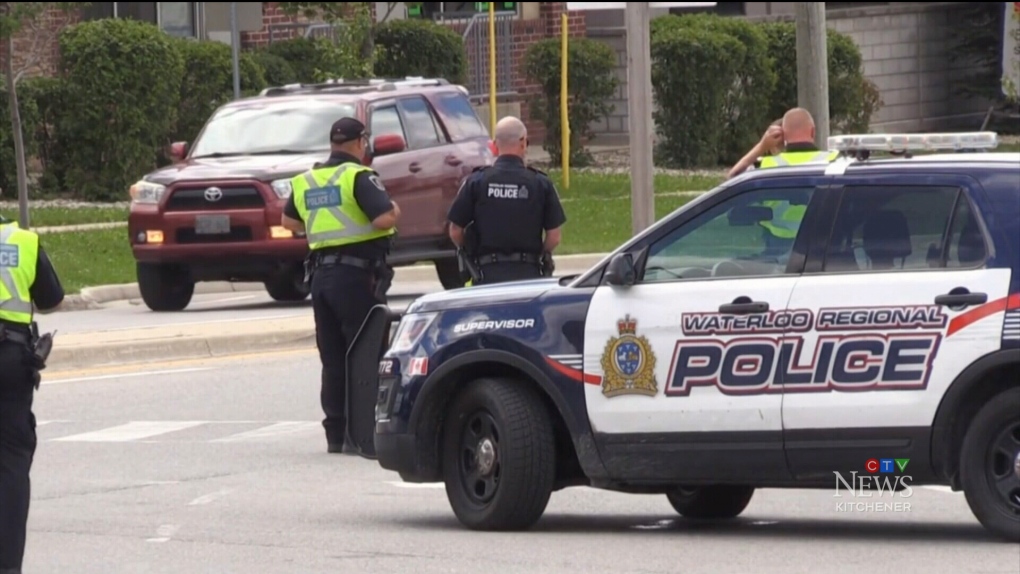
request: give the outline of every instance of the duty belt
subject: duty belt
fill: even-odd
[[[493,254],[481,255],[477,257],[478,264],[484,266],[484,265],[502,263],[525,263],[537,265],[540,264],[540,258],[538,255],[526,253],[516,253],[512,254]]]
[[[10,329],[5,325],[0,326],[0,342],[4,342],[8,341],[19,344],[25,345],[31,348],[33,345],[32,338],[28,335],[24,333]]]
[[[372,270],[380,266],[382,261],[370,260],[346,255],[330,254],[318,256],[317,261],[318,265],[322,266],[347,265],[366,270]]]

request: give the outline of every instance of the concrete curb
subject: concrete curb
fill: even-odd
[[[90,287],[83,289],[80,294],[68,295],[58,311],[73,311],[102,309],[104,303],[141,298],[137,283]],[[207,282],[195,284],[195,294],[214,294],[236,292],[264,291],[264,286],[260,283]],[[608,254],[582,254],[555,257],[558,275],[571,274],[565,269],[579,269],[586,270],[602,260]],[[394,283],[433,281],[438,280],[434,266],[429,264],[396,268]]]
[[[316,348],[314,328],[303,327],[274,331],[200,337],[182,337],[151,341],[114,344],[106,344],[61,348],[58,342],[47,361],[47,372],[76,370],[106,366],[146,363],[157,359],[161,361],[210,358],[263,351],[278,351]]]

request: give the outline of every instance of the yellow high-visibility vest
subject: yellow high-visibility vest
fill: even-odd
[[[355,178],[361,173],[372,169],[355,163],[345,163],[338,166],[314,169],[294,177],[291,181],[294,204],[305,225],[305,231],[310,249],[314,250],[337,246],[354,244],[390,236],[396,232],[395,228],[384,230],[376,229],[357,203],[354,194]]]
[[[33,307],[30,290],[35,280],[39,249],[39,236],[34,232],[20,229],[15,223],[0,224],[0,319],[23,324],[31,324],[33,317]]]

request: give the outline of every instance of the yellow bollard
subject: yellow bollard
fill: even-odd
[[[570,182],[570,132],[568,108],[568,68],[569,54],[568,31],[568,15],[564,12],[561,16],[561,95],[560,99],[561,115],[561,152],[563,187],[569,190]]]
[[[496,92],[497,88],[496,75],[496,58],[495,17],[495,2],[488,2],[489,14],[489,65],[490,95],[489,99],[490,111],[490,126],[492,136],[494,139],[497,120],[497,113]]]

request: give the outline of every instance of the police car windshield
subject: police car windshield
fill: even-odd
[[[270,102],[229,107],[219,110],[207,123],[199,138],[192,147],[191,158],[249,155],[260,155],[328,152],[330,146],[328,136],[329,126],[342,117],[356,115],[353,105],[330,102],[304,100],[285,102]]]

